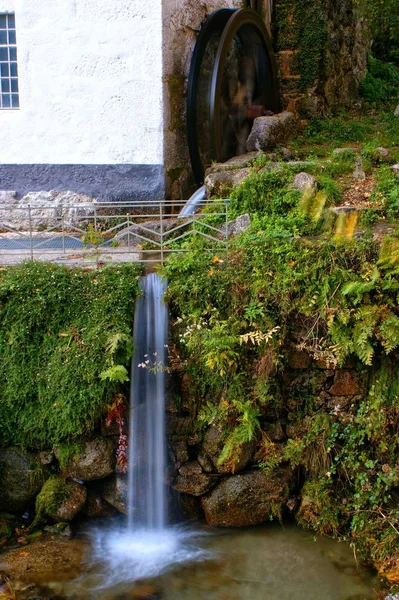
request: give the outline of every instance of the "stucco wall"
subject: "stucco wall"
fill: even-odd
[[[0,110],[0,128],[1,132],[0,163],[5,179],[5,165],[18,164],[89,165],[163,165],[162,54],[162,10],[160,0],[27,0],[0,0],[0,11],[15,10],[16,18],[20,97],[20,110]]]

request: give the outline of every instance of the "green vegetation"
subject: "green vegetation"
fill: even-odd
[[[65,480],[62,477],[53,475],[46,481],[36,499],[35,508],[35,518],[34,522],[31,526],[32,529],[37,526],[46,515],[55,518],[60,504],[68,493],[71,485]]]
[[[360,87],[360,94],[371,103],[388,103],[399,99],[399,67],[392,64],[377,59],[369,54],[368,63],[368,72]]]
[[[135,300],[138,290],[139,268],[135,265],[109,267],[96,271],[72,270],[60,266],[37,263],[27,263],[0,271],[0,444],[38,448],[69,440],[92,430],[98,417],[115,394],[124,390],[126,371],[132,351],[131,334]]]
[[[395,233],[378,240],[366,228],[378,218],[397,218],[399,183],[389,164],[381,164],[375,150],[379,143],[368,135],[378,130],[380,138],[391,139],[391,152],[398,152],[388,129],[388,112],[375,119],[367,116],[353,124],[346,116],[311,122],[302,140],[302,152],[312,153],[312,135],[328,160],[316,160],[305,170],[316,175],[320,191],[300,193],[288,187],[297,169],[283,164],[273,171],[264,156],[256,160],[250,176],[231,192],[230,217],[249,212],[253,222],[247,231],[230,242],[228,252],[208,251],[200,239],[190,243],[190,253],[172,256],[163,271],[169,280],[168,295],[171,309],[175,350],[190,380],[190,409],[199,434],[212,423],[224,429],[224,447],[220,460],[235,468],[243,442],[258,440],[257,462],[268,473],[287,462],[298,472],[303,489],[298,521],[318,533],[338,536],[351,540],[359,556],[370,557],[381,571],[392,569],[397,559],[398,521],[399,437],[397,432],[399,381],[395,366],[399,343],[399,236]],[[366,230],[361,237],[353,238],[356,223],[350,215],[336,218],[324,208],[340,201],[346,179],[352,172],[357,154],[352,151],[334,156],[330,151],[349,137],[354,141],[369,140],[360,152],[366,165],[375,176],[375,188],[370,197],[378,210],[371,208],[362,225]],[[350,372],[362,384],[349,402],[328,401],[321,391],[336,367],[346,367],[353,362]],[[306,377],[293,376],[286,365],[293,344],[314,361]],[[275,443],[268,433],[271,424],[281,426],[284,439]]]
[[[396,0],[356,0],[358,6],[358,10],[365,16],[368,21],[370,28],[373,42],[372,47],[373,52],[377,58],[387,61],[392,61],[399,65],[399,44],[398,40],[399,22],[399,14]]]

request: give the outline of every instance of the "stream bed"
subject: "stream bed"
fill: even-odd
[[[158,600],[369,600],[378,598],[379,580],[375,573],[356,563],[353,553],[349,545],[326,538],[317,538],[293,524],[283,525],[273,523],[262,526],[232,530],[216,530],[203,527],[191,528],[173,527],[160,534],[136,533],[130,536],[122,529],[91,528],[81,540],[73,539],[72,544],[80,543],[85,546],[83,563],[74,575],[70,571],[66,579],[65,563],[60,562],[53,571],[47,569],[45,577],[33,577],[39,585],[47,589],[43,596],[80,600],[126,600],[150,598]],[[33,544],[26,548],[29,554],[33,548]]]

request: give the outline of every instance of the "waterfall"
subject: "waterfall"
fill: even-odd
[[[137,529],[162,530],[165,526],[166,513],[165,506],[165,486],[164,481],[166,469],[165,453],[166,449],[165,434],[165,367],[167,362],[168,310],[163,300],[167,282],[161,280],[158,275],[152,273],[143,278],[140,285],[143,294],[137,299],[134,320],[133,342],[134,346],[134,356],[132,362],[130,406],[129,468],[128,481],[128,531],[132,532]]]

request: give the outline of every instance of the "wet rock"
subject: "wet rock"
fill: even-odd
[[[296,129],[296,120],[293,114],[289,112],[284,112],[273,116],[260,117],[256,118],[250,134],[247,141],[247,148],[248,152],[259,150],[269,150],[287,142],[295,135]]]
[[[202,504],[205,514],[206,522],[210,525],[228,527],[239,527],[259,524],[265,521],[278,512],[281,507],[288,502],[292,475],[289,469],[279,469],[275,474],[267,475],[261,471],[255,471],[229,477],[220,482],[212,491],[202,498]]]
[[[232,236],[235,236],[246,231],[251,223],[251,219],[249,214],[244,214],[231,221],[227,222],[226,227],[228,233],[223,236],[228,238]]]
[[[190,461],[182,466],[179,470],[179,474],[185,476],[185,477],[200,474],[203,472],[201,465],[196,461]]]
[[[336,372],[334,379],[333,384],[329,390],[328,389],[329,393],[335,396],[349,396],[358,394],[360,390],[358,383],[352,372],[348,371],[340,370]]]
[[[179,517],[178,522],[181,522],[182,519],[196,520],[198,521],[203,519],[203,511],[201,506],[201,502],[199,497],[187,494],[181,493],[179,495]]]
[[[126,477],[119,475],[114,476],[116,477],[111,478],[105,482],[103,492],[103,498],[112,506],[122,513],[127,515],[127,502],[128,486]]]
[[[195,496],[201,496],[210,490],[216,483],[218,479],[218,476],[205,474],[206,473],[195,473],[197,474],[185,475],[178,475],[175,483],[173,487],[177,492],[188,494]]]
[[[57,535],[61,536],[66,539],[71,539],[73,535],[72,532],[71,528],[69,524],[65,522],[60,522],[56,524],[56,525],[44,527],[44,532],[48,533],[52,535]]]
[[[190,434],[193,428],[193,419],[190,417],[180,417],[173,414],[169,414],[166,418],[166,425],[167,431],[169,436],[176,435],[180,435],[182,436]]]
[[[366,174],[364,170],[363,169],[363,161],[361,157],[358,157],[355,164],[355,168],[353,172],[352,177],[355,179],[362,180],[366,179]]]
[[[46,514],[59,522],[69,522],[80,512],[85,503],[87,495],[87,491],[85,486],[76,482],[71,480],[67,481],[61,476],[52,476],[44,485],[37,498],[36,503],[38,518],[42,515]]]
[[[185,440],[178,440],[170,443],[170,446],[172,457],[173,462],[176,468],[178,469],[185,463],[189,461],[189,455],[187,443]]]
[[[204,454],[200,454],[197,459],[199,464],[200,464],[204,472],[209,473],[213,471],[213,465],[209,458],[205,455]]]
[[[318,184],[317,179],[313,176],[305,172],[300,172],[302,173],[297,174],[294,179],[290,187],[299,191],[303,191],[308,190],[312,192],[312,193],[316,192],[318,188]]]
[[[15,579],[35,584],[46,583],[53,580],[64,581],[71,580],[81,573],[84,558],[88,549],[88,543],[76,539],[68,540],[58,539],[47,541],[39,540],[30,544],[26,552],[21,552],[20,548],[7,551],[3,553],[1,559],[3,571],[14,580]]]
[[[243,181],[251,173],[249,168],[238,169],[211,173],[205,177],[204,185],[205,185],[207,193],[207,198],[215,195],[220,196],[227,196],[232,189]]]
[[[139,585],[132,590],[132,592],[127,595],[122,597],[121,600],[160,600],[162,594],[161,589],[151,585]],[[115,600],[119,600],[119,596],[118,598]]]
[[[77,478],[86,481],[94,480],[103,478],[113,473],[115,465],[115,459],[112,440],[103,438],[101,435],[94,438],[82,442],[82,447],[77,454],[71,456],[67,463],[62,469],[63,474],[71,478]],[[57,458],[61,455],[58,447],[55,451]]]
[[[219,464],[219,459],[224,446],[224,439],[225,437],[222,429],[212,425],[207,431],[205,435],[202,448],[201,453],[209,458],[213,465],[215,470],[219,473],[236,473],[242,471],[248,464],[255,449],[256,444],[256,440],[241,444],[235,452],[234,460],[230,460],[223,464]]]
[[[298,350],[297,348],[290,348],[288,355],[288,364],[290,368],[295,369],[307,369],[311,366],[312,362],[312,358],[309,354],[302,350]]]
[[[0,505],[0,509],[12,513],[16,513],[23,512],[39,491],[45,480],[46,471],[34,455],[16,448],[5,448],[0,453],[0,478],[1,484]]]
[[[85,504],[82,510],[82,513],[89,517],[98,518],[104,518],[114,516],[118,511],[109,503],[105,501],[101,493],[96,490],[92,490],[88,489],[87,496]]]

